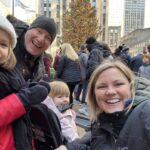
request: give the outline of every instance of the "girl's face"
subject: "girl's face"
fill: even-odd
[[[96,101],[100,109],[106,113],[113,113],[118,111],[122,111],[124,108],[125,101],[129,98],[131,98],[131,95],[130,84],[128,80],[122,72],[115,68],[109,68],[101,73],[98,78],[96,82],[94,91],[95,93]]]
[[[59,95],[55,97],[54,96],[53,100],[56,106],[60,106],[64,105],[69,104],[69,96],[67,95]]]
[[[1,29],[0,30],[0,64],[2,64],[6,59],[7,58],[10,46],[10,41],[9,34],[5,31]]]

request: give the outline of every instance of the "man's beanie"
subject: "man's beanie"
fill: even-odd
[[[86,41],[86,44],[92,44],[96,42],[96,39],[95,38],[91,36],[92,37],[88,37]]]
[[[17,41],[17,36],[15,30],[13,26],[8,20],[6,17],[1,14],[0,15],[0,29],[4,30],[6,32],[10,35],[10,41],[12,49],[15,48]]]
[[[29,28],[29,29],[36,28],[41,28],[47,31],[50,35],[52,39],[52,42],[55,38],[57,33],[56,23],[55,25],[54,19],[46,17],[47,16],[40,16],[36,18],[32,23]]]

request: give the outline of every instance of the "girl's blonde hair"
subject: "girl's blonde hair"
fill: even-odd
[[[16,64],[16,58],[11,47],[11,45],[9,48],[8,55],[6,59],[7,60],[3,60],[5,61],[1,64],[0,65],[4,68],[10,70],[14,68]]]
[[[10,31],[7,31],[7,30],[1,27],[0,26],[0,30],[2,30],[8,34],[9,36],[9,43],[8,56],[7,57],[0,65],[1,66],[6,69],[10,70],[14,68],[16,64],[16,58],[13,51],[13,48],[16,44],[15,40],[16,36],[15,35],[11,35]],[[11,30],[11,28],[9,29],[10,30]],[[16,33],[11,33],[14,34]],[[13,27],[12,28],[14,30]]]
[[[59,95],[65,95],[70,96],[70,93],[68,85],[64,82],[62,81],[53,81],[49,83],[51,88],[51,90],[49,94],[49,96],[53,98]]]
[[[72,60],[76,60],[79,59],[78,55],[77,54],[71,45],[72,44],[66,43],[65,43],[60,46],[61,52],[61,54],[66,56],[70,59]]]
[[[92,121],[96,121],[98,117],[99,114],[103,112],[102,111],[99,107],[96,101],[95,92],[94,93],[95,88],[95,85],[100,74],[104,71],[111,68],[115,68],[122,72],[128,80],[131,85],[131,91],[132,97],[134,100],[134,92],[135,94],[134,86],[134,82],[135,78],[134,74],[125,64],[118,60],[105,60],[102,64],[101,63],[93,73],[90,80],[88,87],[87,95],[87,99],[89,104],[90,110],[90,115],[91,113],[90,117]],[[132,100],[132,104],[129,106],[132,107],[133,103],[133,102]]]

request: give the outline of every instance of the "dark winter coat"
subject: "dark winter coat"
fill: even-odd
[[[44,67],[43,58],[43,54],[38,57],[33,56],[29,54],[26,50],[24,46],[24,37],[26,30],[25,30],[18,39],[17,44],[14,50],[15,55],[17,59],[17,63],[16,67],[17,67],[24,77],[26,81],[28,80],[33,81],[37,81],[41,79],[43,77],[44,73]]]
[[[56,72],[56,75],[57,79],[60,79],[67,83],[70,82],[79,82],[81,79],[81,73],[79,64],[79,60],[72,60],[66,57],[67,56],[62,56],[59,61]]]
[[[25,115],[26,111],[21,101],[16,95],[17,94],[11,94],[18,92],[22,87],[26,86],[25,82],[23,78],[16,69],[8,71],[0,67],[0,115],[1,120],[0,127],[1,132],[0,138],[0,149],[6,148],[7,149],[8,147],[13,150],[15,146],[15,150],[31,150],[32,144],[32,137],[31,139],[32,132],[30,128],[29,123],[28,115]],[[12,146],[12,142],[14,142],[14,147]]]
[[[138,72],[138,76],[149,79],[150,81],[150,62],[144,62],[142,66],[140,67]]]
[[[138,73],[138,71],[140,67],[143,63],[143,55],[141,54],[137,54],[137,55],[132,58],[131,57],[131,62],[130,66],[132,71],[136,73]]]
[[[88,81],[90,77],[93,72],[99,64],[101,64],[104,59],[103,56],[103,52],[102,54],[103,49],[101,48],[100,47],[99,43],[94,42],[96,43],[89,45],[91,46],[91,50],[88,58],[86,72],[86,78]]]
[[[80,60],[80,64],[81,74],[82,80],[85,80],[86,78],[86,70],[88,58],[88,54],[83,50],[82,50],[78,53]]]
[[[18,36],[17,43],[17,44],[14,50],[15,55],[17,59],[17,63],[16,67],[17,67],[24,77],[25,80],[36,81],[40,80],[43,77],[44,73],[44,67],[43,58],[43,54],[37,57],[30,55],[26,50],[24,44],[24,38],[25,34],[27,31],[29,26],[25,23],[19,20],[15,19],[14,20],[12,16],[11,18],[8,18],[9,20],[13,25]]]
[[[150,148],[150,133],[149,129],[150,115],[150,81],[141,78],[137,78],[135,85],[135,98],[132,109],[130,111],[127,115],[123,112],[119,112],[112,114],[106,114],[104,113],[99,116],[98,121],[93,124],[92,125],[92,130],[91,145],[90,149],[93,150],[149,150]],[[68,150],[87,150],[88,146],[87,148],[85,145],[75,145],[67,144]]]

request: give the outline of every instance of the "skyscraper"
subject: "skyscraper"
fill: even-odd
[[[124,18],[124,35],[128,34],[130,32],[134,31],[136,29],[140,29],[144,28],[144,21],[145,5],[145,0],[125,0]]]

